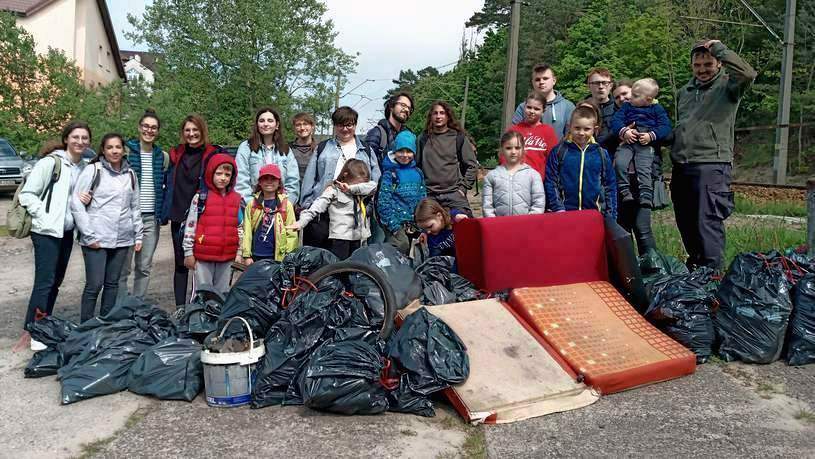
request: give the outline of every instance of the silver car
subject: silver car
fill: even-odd
[[[16,150],[6,139],[0,138],[0,191],[14,191],[22,183],[23,179],[31,170],[33,166],[29,163],[23,160]]]

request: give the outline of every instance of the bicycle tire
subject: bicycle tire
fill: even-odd
[[[344,261],[324,266],[313,273],[307,278],[311,283],[316,284],[325,278],[336,275],[356,273],[365,275],[373,281],[381,291],[384,303],[384,322],[379,334],[380,338],[384,340],[388,338],[393,329],[394,322],[396,311],[396,303],[395,294],[392,287],[387,280],[381,270],[375,267],[363,263],[351,261]]]

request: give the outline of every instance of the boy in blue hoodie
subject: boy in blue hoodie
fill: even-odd
[[[659,91],[659,87],[655,79],[645,78],[636,81],[632,86],[630,102],[625,102],[614,115],[611,125],[611,131],[619,135],[621,142],[615,154],[614,167],[621,197],[623,202],[632,202],[634,198],[630,190],[628,168],[633,159],[638,181],[640,206],[652,208],[653,190],[652,167],[654,161],[655,143],[663,140],[670,135],[672,127],[666,111],[655,99]]]
[[[570,120],[569,133],[550,153],[546,163],[546,172],[544,181],[547,209],[556,212],[571,210],[598,209],[605,217],[617,220],[617,192],[616,181],[608,153],[595,140],[593,136],[595,129],[600,127],[596,109],[582,104],[574,110]]]
[[[414,211],[419,202],[426,197],[426,191],[423,174],[417,166],[415,161],[416,145],[416,137],[410,130],[405,130],[398,133],[394,141],[393,151],[382,158],[382,175],[377,197],[377,208],[380,224],[387,230],[386,240],[394,245],[405,254],[410,250],[409,241],[406,232],[406,226],[413,222]]]

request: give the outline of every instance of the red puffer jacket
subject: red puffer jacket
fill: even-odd
[[[233,189],[237,174],[235,159],[225,154],[216,154],[209,159],[204,177],[208,190],[204,209],[197,222],[193,253],[197,261],[222,262],[232,261],[238,252],[239,246],[238,227],[241,198]],[[223,164],[231,164],[233,168],[233,173],[225,194],[221,194],[214,186],[213,179],[216,169]]]

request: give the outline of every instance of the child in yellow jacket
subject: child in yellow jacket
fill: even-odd
[[[244,227],[241,251],[245,264],[250,265],[255,261],[266,259],[281,261],[287,253],[294,251],[298,244],[298,233],[290,230],[285,227],[296,222],[293,206],[281,188],[281,171],[277,165],[270,164],[261,168],[254,195],[246,204],[243,223]]]

